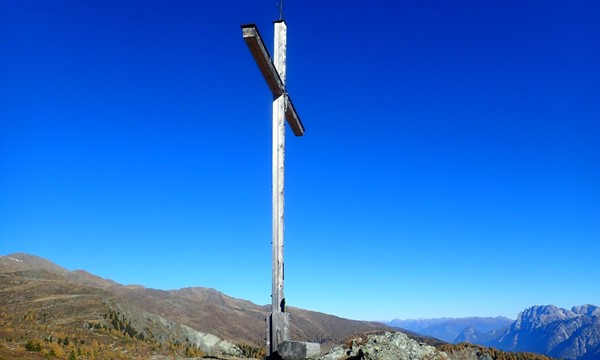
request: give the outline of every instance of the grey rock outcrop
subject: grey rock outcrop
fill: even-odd
[[[130,323],[132,328],[141,333],[146,337],[154,336],[157,341],[161,343],[167,340],[182,342],[186,341],[190,344],[201,350],[211,356],[217,355],[242,356],[242,350],[236,345],[230,342],[224,340],[214,335],[198,331],[188,326],[174,322],[158,315],[149,313],[139,307],[129,304],[111,301],[106,301],[107,305],[114,310]]]
[[[185,325],[180,325],[187,338],[197,347],[209,354],[223,354],[231,356],[242,356],[242,350],[236,345],[230,342],[224,340],[214,335],[197,331]]]
[[[394,333],[387,332],[382,335],[371,335],[365,338],[359,338],[352,340],[349,346],[343,345],[334,348],[328,353],[319,359],[322,360],[340,360],[344,359],[363,360],[414,360],[418,359],[437,360],[445,360],[450,359],[446,353],[438,351],[433,346],[419,344],[417,341],[411,339],[406,335],[400,332]]]

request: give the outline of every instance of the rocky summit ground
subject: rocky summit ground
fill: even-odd
[[[367,360],[393,360],[414,359],[445,360],[449,357],[444,353],[436,350],[432,345],[421,344],[402,333],[398,332],[395,333],[387,332],[381,335],[373,335],[353,339],[343,345],[336,347],[320,359],[324,360],[362,359]]]
[[[382,334],[373,334],[347,340],[344,344],[336,347],[318,360],[518,360],[550,360],[546,356],[528,353],[509,353],[490,348],[467,344],[454,345],[450,344],[441,344],[435,347],[413,339],[401,332],[386,332]]]

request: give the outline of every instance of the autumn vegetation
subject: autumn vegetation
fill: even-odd
[[[204,353],[188,341],[168,341],[160,342],[151,336],[147,336],[137,331],[131,326],[131,322],[118,313],[112,311],[105,314],[106,321],[80,322],[61,324],[54,322],[50,324],[43,324],[43,312],[38,313],[31,311],[26,314],[16,314],[5,311],[0,311],[0,359],[45,359],[68,360],[97,360],[146,359],[153,355],[158,354],[181,357],[196,358],[205,357]]]
[[[520,353],[506,352],[493,348],[485,347],[468,343],[461,343],[456,345],[452,344],[442,344],[435,347],[439,350],[445,352],[448,354],[454,354],[464,352],[476,351],[479,359],[487,354],[492,360],[549,360],[553,359],[542,354],[519,352]]]

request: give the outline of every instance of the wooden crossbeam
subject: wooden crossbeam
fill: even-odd
[[[276,98],[284,94],[286,95],[286,107],[285,116],[295,136],[303,136],[305,129],[292,103],[290,98],[285,89],[285,85],[279,75],[265,44],[255,24],[247,24],[241,26],[244,39],[268,86],[272,93],[274,98]]]
[[[296,136],[303,136],[305,130],[303,124],[299,118],[294,106],[289,96],[286,96],[286,107],[285,116],[287,120],[290,127]]]
[[[274,97],[277,97],[281,95],[285,92],[285,87],[274,65],[270,55],[255,24],[247,24],[241,26],[243,34],[243,37],[253,56]]]

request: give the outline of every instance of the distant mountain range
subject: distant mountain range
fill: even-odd
[[[600,309],[594,305],[576,306],[569,310],[550,305],[530,307],[521,312],[515,321],[503,317],[491,318],[450,318],[407,320],[395,320],[385,323],[391,326],[410,330],[422,335],[434,337],[447,342],[455,344],[465,342],[491,347],[512,352],[530,352],[543,354],[556,358],[585,360],[594,359],[600,359]]]
[[[513,321],[505,317],[469,317],[465,318],[445,318],[423,319],[403,320],[397,319],[384,323],[392,327],[409,330],[425,336],[433,337],[449,343],[457,343],[464,342],[463,338],[476,335],[481,337],[487,334],[505,331]],[[478,342],[467,341],[473,343]]]

